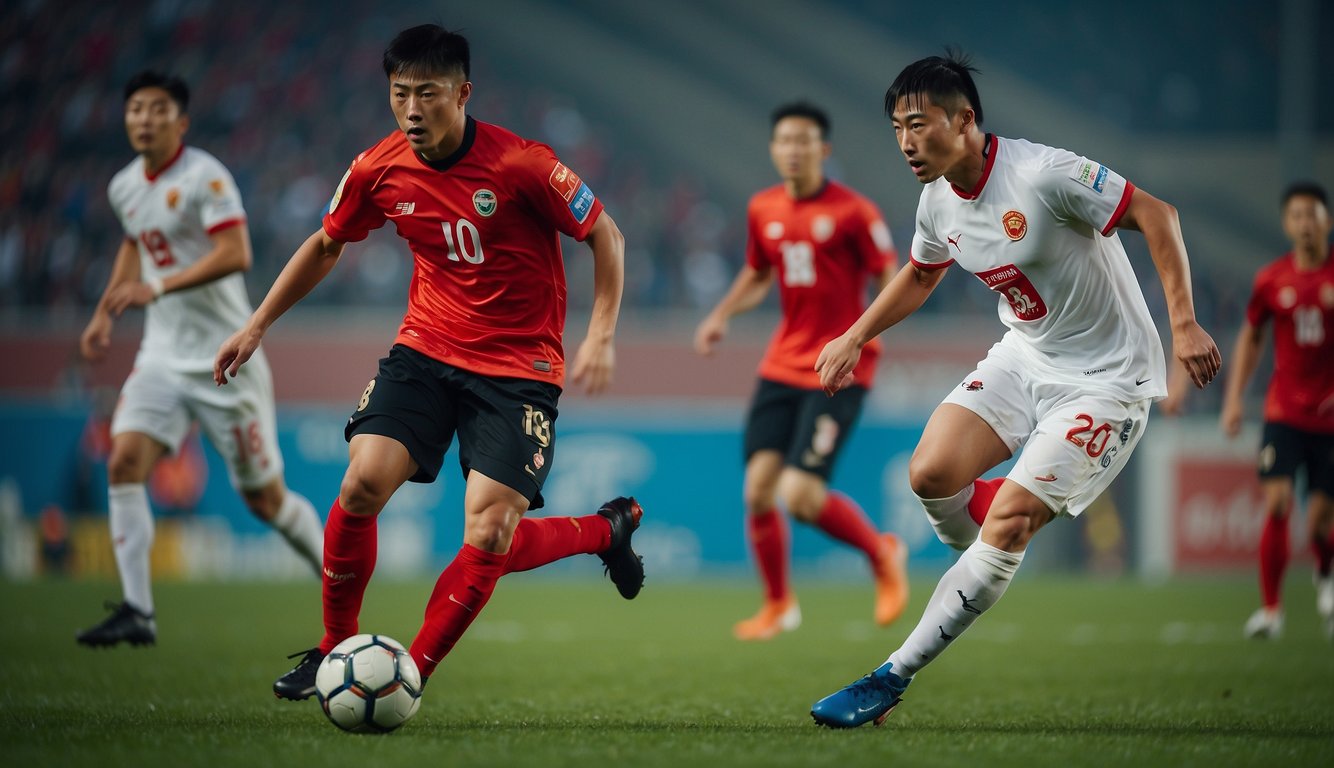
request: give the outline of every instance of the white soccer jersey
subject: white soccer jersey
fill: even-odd
[[[1061,382],[1114,389],[1128,401],[1167,396],[1163,347],[1129,261],[1114,229],[1129,203],[1134,186],[1105,166],[1072,153],[1024,141],[990,137],[986,165],[975,190],[959,190],[942,177],[926,186],[921,195],[910,259],[921,268],[936,269],[957,262],[999,294],[999,317],[1009,329],[1001,343],[1020,352],[1036,369]]]
[[[203,150],[183,146],[176,156],[153,177],[145,173],[143,158],[137,158],[114,176],[108,187],[108,198],[127,236],[139,249],[142,279],[167,277],[200,260],[212,250],[210,235],[228,227],[245,224],[245,211],[232,176],[218,160]],[[183,372],[210,370],[219,345],[248,320],[251,310],[240,271],[195,288],[167,293],[146,307],[145,331],[135,365],[149,361]]]

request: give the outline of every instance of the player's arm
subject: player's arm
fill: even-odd
[[[611,381],[614,365],[614,340],[623,290],[625,238],[610,215],[604,209],[598,217],[585,240],[592,252],[594,263],[594,297],[587,335],[576,353],[572,374],[572,381],[583,384],[588,394],[596,394],[606,389]]]
[[[772,268],[757,269],[746,263],[738,273],[728,291],[697,327],[694,340],[695,351],[702,355],[711,355],[715,345],[725,337],[731,317],[749,311],[759,305],[767,294],[773,281]]]
[[[1167,386],[1168,393],[1166,398],[1158,403],[1159,408],[1164,415],[1174,417],[1181,414],[1184,410],[1186,400],[1189,394],[1190,377],[1183,364],[1178,359],[1172,359],[1168,364],[1169,368]]]
[[[1164,290],[1172,333],[1174,357],[1183,364],[1197,388],[1203,388],[1215,378],[1221,366],[1221,355],[1212,338],[1197,322],[1194,309],[1188,260],[1176,208],[1136,187],[1131,194],[1131,199],[1117,226],[1140,231],[1145,237],[1149,251]]]
[[[263,336],[273,323],[313,289],[331,270],[343,251],[344,243],[333,239],[322,228],[307,239],[296,251],[273,284],[265,298],[244,326],[222,344],[215,359],[214,380],[219,385],[225,384],[228,376],[235,377],[241,365],[248,361],[260,344]]]
[[[867,309],[844,334],[826,344],[816,362],[815,369],[820,375],[822,386],[829,395],[852,383],[852,373],[858,363],[862,349],[869,341],[916,311],[926,300],[940,282],[948,268],[925,269],[910,261],[898,272]]]
[[[80,340],[80,349],[83,356],[90,361],[100,360],[105,355],[110,343],[110,337],[115,315],[109,311],[109,299],[122,285],[138,283],[140,272],[139,254],[135,243],[128,238],[123,238],[119,247],[107,285]]]
[[[179,272],[167,276],[159,281],[131,281],[120,284],[108,299],[108,310],[117,318],[125,309],[147,306],[165,293],[192,288],[214,281],[238,271],[248,270],[252,262],[252,254],[248,230],[243,221],[210,234],[212,248],[203,258]]]
[[[1232,362],[1226,379],[1223,402],[1220,418],[1220,426],[1228,437],[1235,437],[1239,432],[1243,416],[1243,394],[1259,362],[1264,346],[1264,328],[1253,324],[1247,319],[1241,325],[1232,354]]]

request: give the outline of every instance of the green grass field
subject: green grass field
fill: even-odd
[[[312,645],[319,629],[317,584],[158,585],[159,644],[155,648],[90,651],[74,645],[74,631],[99,616],[101,600],[119,593],[113,584],[66,582],[0,585],[6,618],[0,646],[5,681],[0,696],[0,752],[9,766],[601,766],[1044,766],[1048,765],[1231,766],[1334,764],[1334,647],[1318,631],[1309,581],[1290,577],[1287,636],[1276,644],[1243,641],[1239,628],[1256,600],[1252,580],[1194,581],[1155,587],[1054,577],[1021,577],[1001,603],[917,679],[886,727],[841,732],[816,728],[807,714],[811,702],[876,666],[911,628],[936,576],[922,573],[906,618],[888,630],[872,627],[868,588],[798,584],[806,624],[767,644],[739,644],[729,637],[730,624],[754,609],[758,590],[748,583],[649,585],[637,601],[622,602],[609,584],[511,576],[432,681],[417,718],[391,736],[346,735],[327,722],[314,702],[278,702],[270,693],[271,680],[290,666],[284,655]],[[411,641],[430,584],[374,583],[361,627]]]

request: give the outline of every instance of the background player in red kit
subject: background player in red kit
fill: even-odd
[[[904,544],[892,533],[880,534],[853,500],[827,487],[838,453],[855,422],[873,378],[879,351],[878,341],[868,346],[855,373],[856,385],[827,397],[813,367],[822,346],[854,321],[866,305],[867,276],[874,276],[882,289],[897,264],[889,229],[874,204],[851,189],[825,178],[822,164],[830,154],[828,115],[810,104],[796,103],[779,107],[772,115],[771,157],[783,183],[756,193],[749,204],[747,260],[728,292],[696,329],[695,348],[706,356],[726,334],[730,317],[758,306],[778,276],[782,318],[759,369],[760,380],[749,413],[744,442],[746,461],[744,493],[748,536],[765,591],[765,601],[757,614],[733,627],[738,640],[764,640],[800,625],[801,613],[788,582],[788,528],[777,502],[796,518],[865,553],[876,578],[875,620],[884,626],[900,615],[908,599]]]
[[[403,30],[386,49],[383,63],[398,129],[357,158],[336,190],[321,228],[298,249],[248,323],[218,349],[214,377],[221,386],[252,355],[268,327],[328,274],[347,243],[390,221],[411,247],[415,264],[407,311],[393,347],[348,422],[349,465],[326,525],[323,566],[324,639],[273,685],[281,698],[302,699],[312,696],[317,665],[338,642],[358,632],[359,608],[376,560],[376,515],[404,481],[433,482],[456,431],[466,480],[464,544],[437,582],[410,653],[426,679],[489,600],[499,577],[579,553],[598,553],[622,596],[633,599],[642,586],[643,568],[629,541],[642,513],[634,499],[614,498],[593,516],[520,520],[523,514],[544,504],[540,492],[554,456],[557,403],[565,373],[562,344],[566,291],[559,239],[561,232],[589,245],[594,259],[594,302],[587,336],[576,353],[572,377],[594,394],[608,386],[614,364],[613,342],[623,285],[624,237],[586,184],[545,146],[465,115],[471,89],[467,40],[434,24]]]
[[[1229,438],[1238,434],[1243,416],[1243,393],[1263,353],[1266,323],[1273,321],[1275,351],[1274,370],[1266,395],[1262,444],[1258,463],[1266,515],[1260,543],[1260,572],[1263,604],[1244,625],[1247,636],[1275,638],[1282,633],[1281,582],[1289,557],[1289,519],[1294,497],[1294,477],[1298,468],[1305,465],[1308,491],[1307,533],[1316,562],[1317,606],[1327,633],[1334,640],[1334,578],[1331,574],[1334,524],[1334,267],[1329,240],[1331,221],[1325,190],[1312,182],[1293,185],[1284,194],[1282,206],[1283,227],[1294,248],[1258,272],[1233,354],[1235,362],[1227,378],[1220,424]]]

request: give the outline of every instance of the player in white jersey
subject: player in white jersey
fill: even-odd
[[[931,416],[909,465],[910,482],[940,538],[963,554],[942,577],[917,626],[881,667],[812,706],[816,723],[840,728],[883,722],[917,672],[937,656],[1003,594],[1035,532],[1058,516],[1076,517],[1110,484],[1143,434],[1150,403],[1166,394],[1164,351],[1115,228],[1142,231],[1167,299],[1175,353],[1199,388],[1211,382],[1222,364],[1216,344],[1195,320],[1186,253],[1175,209],[1136,187],[1101,164],[1065,151],[983,133],[982,108],[966,59],[954,54],[920,60],[904,69],[886,93],[885,107],[909,166],[923,185],[910,261],[847,332],[827,344],[815,365],[828,392],[847,386],[863,345],[920,307],[955,261],[999,294],[999,315],[1009,331]],[[1019,452],[1008,477],[984,481],[976,478]]]
[[[145,484],[157,459],[178,449],[195,421],[228,463],[229,475],[251,512],[277,530],[318,573],[321,559],[322,526],[311,502],[284,486],[282,458],[277,444],[272,381],[266,361],[242,374],[238,388],[218,389],[212,382],[212,351],[245,322],[251,311],[241,274],[251,263],[250,242],[240,195],[228,170],[207,152],[183,145],[187,123],[188,89],[180,79],[146,71],[130,79],[125,88],[125,124],[130,143],[139,156],[113,178],[108,189],[109,200],[125,232],[109,282],[81,339],[81,353],[91,361],[104,357],[114,321],[128,308],[143,307],[146,313],[144,337],[113,417],[108,499],[110,528],[124,596],[110,617],[76,636],[81,645],[152,644],[157,637],[148,561],[154,530]]]

